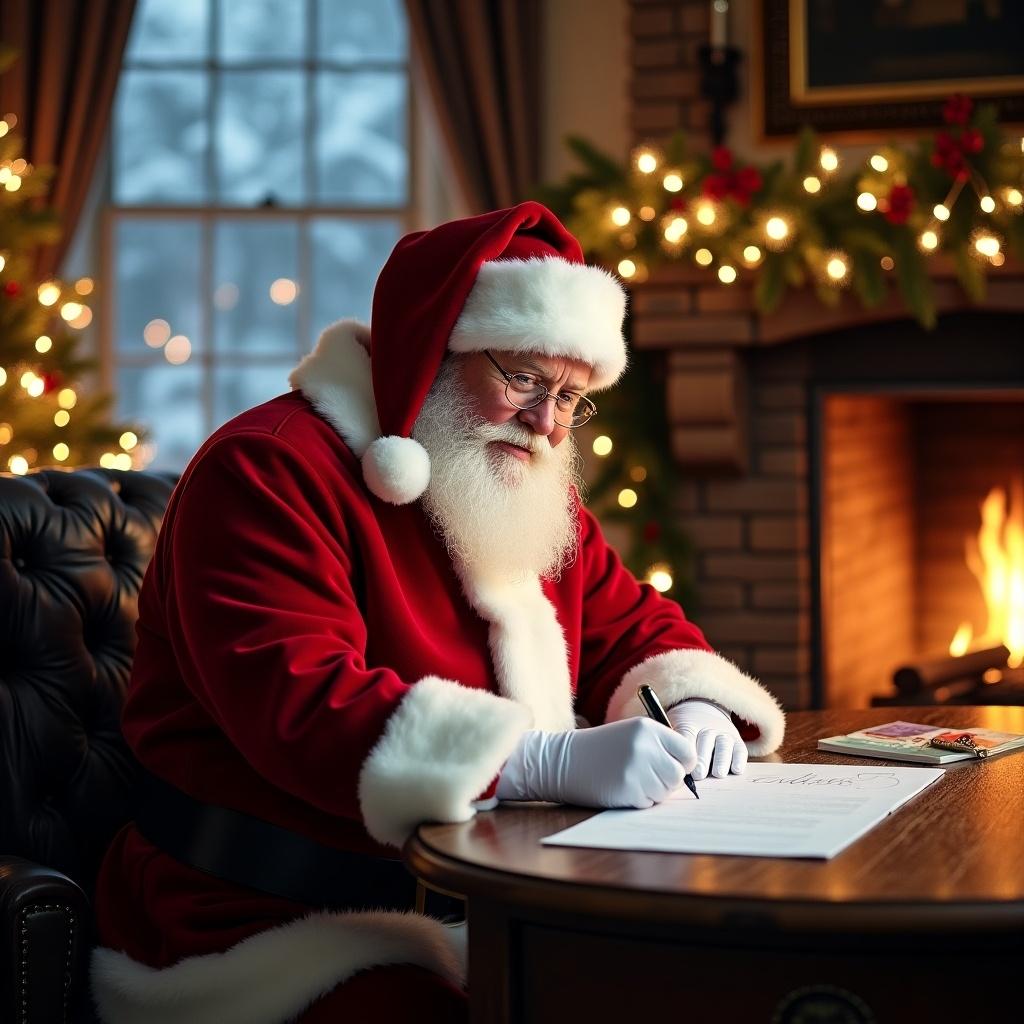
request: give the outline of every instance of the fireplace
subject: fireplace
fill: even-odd
[[[696,618],[715,647],[764,682],[789,707],[864,707],[893,693],[893,668],[932,655],[945,655],[960,623],[971,622],[977,644],[986,642],[987,612],[981,589],[965,558],[966,538],[979,530],[979,506],[996,486],[1009,491],[1024,472],[1024,277],[1010,267],[990,285],[987,307],[971,308],[953,280],[935,281],[941,314],[936,330],[924,331],[894,302],[868,313],[849,297],[836,310],[820,307],[812,295],[793,292],[771,317],[754,313],[749,291],[712,285],[698,272],[676,268],[635,288],[632,339],[639,348],[666,350],[671,442],[680,473],[680,519],[695,548]]]

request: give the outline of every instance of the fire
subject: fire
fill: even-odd
[[[994,644],[1003,643],[1010,650],[1009,665],[1014,668],[1024,664],[1024,478],[1018,478],[1011,487],[1012,501],[1009,509],[1006,489],[993,487],[981,505],[981,526],[976,537],[967,537],[966,558],[968,566],[981,586],[987,607],[988,623],[981,640]],[[950,654],[963,653],[970,641],[970,624],[966,623],[960,627],[950,647]],[[953,645],[963,646],[963,650],[955,650]]]

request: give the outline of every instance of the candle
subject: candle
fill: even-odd
[[[727,44],[727,31],[729,4],[727,0],[714,0],[711,4],[711,24],[710,41],[713,48],[724,48]]]

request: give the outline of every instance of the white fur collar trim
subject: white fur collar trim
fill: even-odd
[[[344,914],[317,913],[249,937],[222,953],[189,957],[161,970],[136,962],[122,952],[101,948],[93,952],[91,970],[92,990],[101,1020],[108,1024],[280,1024],[297,1016],[317,999],[360,970],[373,966],[403,963],[420,965],[445,977],[460,986],[465,976],[464,936],[424,916],[410,913],[369,912]]]

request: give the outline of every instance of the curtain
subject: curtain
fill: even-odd
[[[507,207],[523,200],[540,179],[542,32],[539,0],[406,0],[413,50],[430,92],[460,186],[473,213]]]
[[[0,7],[0,41],[18,51],[17,61],[0,77],[0,113],[13,112],[18,116],[17,132],[26,140],[25,158],[35,166],[52,165],[55,169],[46,203],[62,219],[61,241],[39,252],[37,267],[40,276],[51,276],[63,260],[85,201],[105,135],[136,0],[2,0]]]

